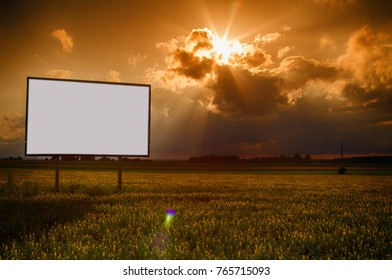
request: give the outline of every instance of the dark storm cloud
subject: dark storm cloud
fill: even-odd
[[[273,71],[285,81],[285,86],[289,88],[296,88],[303,87],[308,81],[315,80],[332,80],[338,77],[338,70],[335,66],[312,59],[308,59],[302,56],[291,56],[283,59],[280,64],[279,68],[278,68]]]
[[[212,69],[214,65],[214,60],[209,58],[196,56],[191,52],[186,51],[185,49],[180,48],[175,50],[172,55],[174,59],[180,66],[174,68],[168,69],[184,76],[198,80],[204,78],[206,74],[211,73]]]
[[[392,88],[379,87],[371,89],[366,89],[357,84],[347,84],[343,90],[343,95],[351,102],[352,106],[346,108],[361,111],[372,111],[373,116],[377,115],[382,117],[384,121],[392,120]]]
[[[250,118],[264,116],[277,110],[279,106],[287,103],[287,98],[281,94],[283,80],[266,74],[253,74],[246,70],[234,69],[228,66],[222,66],[217,69],[217,79],[210,87],[215,93],[212,103],[218,112],[229,118]]]

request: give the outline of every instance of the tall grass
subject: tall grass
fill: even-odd
[[[53,172],[41,170],[13,170],[1,169],[0,174],[0,259],[7,259],[392,259],[392,176],[289,175],[263,174],[183,172],[154,173],[140,172],[123,172],[123,193],[116,194],[116,172],[62,171],[59,194],[54,193]],[[176,214],[168,222],[165,209],[176,209]]]

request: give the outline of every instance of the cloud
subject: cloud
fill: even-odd
[[[252,73],[256,73],[262,71],[266,67],[272,64],[272,56],[266,52],[264,48],[265,44],[271,42],[256,37],[254,41],[248,44],[244,43],[242,44],[238,44],[239,51],[234,53],[230,56],[229,61],[233,66],[237,68],[246,69],[252,72]]]
[[[52,78],[60,78],[65,79],[69,78],[72,74],[73,72],[69,70],[57,69],[53,69],[46,72],[46,76]]]
[[[280,59],[281,59],[292,49],[288,46],[287,46],[280,48],[278,51],[277,57]]]
[[[377,125],[382,126],[391,126],[392,128],[392,120],[388,120],[384,121],[381,121],[377,123]]]
[[[205,28],[203,29],[194,29],[182,42],[178,41],[176,47],[172,49],[170,56],[167,60],[168,66],[168,71],[172,71],[185,77],[197,80],[203,80],[208,74],[212,72],[215,62],[215,58],[213,52],[213,35],[211,30]]]
[[[284,58],[281,62],[278,68],[272,70],[272,73],[284,79],[285,87],[289,89],[297,89],[306,85],[308,81],[319,80],[332,80],[338,77],[338,70],[335,65],[329,63],[323,62],[317,61],[319,60],[305,58],[304,56],[290,56]]]
[[[269,33],[264,35],[258,34],[255,38],[255,42],[259,42],[263,44],[263,45],[269,43],[270,43],[280,38],[281,36],[281,34],[277,32],[273,32],[275,33]]]
[[[55,38],[59,40],[62,46],[62,51],[67,53],[71,53],[73,50],[74,45],[73,42],[73,38],[63,29],[58,29],[54,31],[53,31],[51,35]]]
[[[347,109],[354,110],[360,112],[367,112],[372,113],[373,117],[378,116],[386,120],[392,117],[392,113],[390,109],[392,108],[392,88],[379,87],[372,89],[367,89],[355,83],[348,83],[343,90],[343,96],[346,97],[349,103],[348,104]]]
[[[172,53],[173,58],[177,63],[178,66],[168,69],[171,71],[173,71],[183,76],[198,80],[205,78],[207,74],[211,73],[214,65],[214,60],[210,58],[202,57],[196,55],[192,52],[186,51],[185,49],[179,48]]]
[[[279,39],[282,36],[277,32],[264,35],[258,34],[251,43],[241,43],[238,41],[228,41],[224,38],[220,38],[207,28],[198,29],[193,29],[191,33],[187,36],[171,40],[165,43],[158,43],[157,47],[163,49],[167,55],[165,59],[166,69],[162,72],[156,71],[154,74],[151,68],[150,74],[161,77],[163,81],[168,76],[173,76],[173,72],[186,79],[198,80],[198,83],[207,83],[216,76],[216,71],[220,65],[229,64],[236,68],[246,69],[254,73],[258,72],[263,68],[272,64],[272,56],[265,51],[264,47],[274,41]]]
[[[332,37],[328,35],[325,35],[321,37],[319,41],[320,48],[323,49],[331,48],[336,49],[335,42],[335,41]]]
[[[2,116],[0,120],[0,143],[4,145],[12,144],[16,141],[21,141],[24,136],[25,116],[19,113],[13,112]]]
[[[200,87],[199,82],[196,80],[180,75],[175,71],[170,71],[167,69],[160,69],[156,64],[155,66],[147,69],[145,76],[145,82],[152,84],[152,87],[157,88],[163,88],[179,94],[182,94],[184,90],[189,87]]]
[[[390,35],[374,29],[369,26],[363,26],[352,34],[348,41],[346,53],[338,59],[339,67],[343,68],[346,78],[346,83],[342,90],[342,95],[347,101],[346,110],[363,114],[367,114],[372,117],[368,119],[374,124],[379,124],[392,119],[392,45],[390,42]]]
[[[147,72],[148,78],[161,86],[175,91],[180,93],[184,88],[190,87],[217,88],[214,84],[221,74],[222,66],[230,65],[233,70],[241,72],[245,69],[253,74],[263,71],[267,66],[272,64],[272,56],[265,51],[264,47],[268,44],[279,39],[281,35],[277,32],[264,35],[259,34],[249,43],[242,43],[238,41],[228,41],[215,35],[212,31],[206,28],[200,29],[195,29],[187,36],[171,40],[165,43],[158,43],[157,47],[163,49],[166,54],[165,62],[167,67],[163,70],[151,68]]]
[[[349,38],[346,53],[336,60],[323,61],[299,55],[284,56],[292,48],[288,47],[277,48],[279,63],[273,61],[272,56],[264,49],[267,45],[281,38],[281,34],[277,32],[263,35],[259,34],[250,43],[233,42],[228,46],[230,52],[227,60],[222,60],[215,44],[217,39],[210,29],[195,29],[187,36],[158,45],[166,50],[166,69],[160,70],[155,69],[150,72],[150,76],[160,80],[160,86],[180,93],[187,88],[198,88],[205,93],[205,109],[230,119],[235,118],[263,118],[279,110],[288,110],[303,98],[311,92],[326,99],[332,99],[336,101],[333,106],[341,103],[342,99],[368,101],[376,93],[368,94],[362,93],[363,100],[353,93],[372,84],[373,88],[386,87],[391,84],[391,45],[385,43],[381,44],[377,41],[384,38],[385,34],[378,33],[367,27],[358,30]],[[323,48],[334,45],[334,40],[326,35],[321,38],[320,43]],[[379,99],[385,102],[383,98],[377,95]]]
[[[390,43],[390,35],[376,30],[368,26],[363,26],[363,27],[354,32],[349,39],[347,49],[345,54],[339,58],[340,66],[355,80],[354,82],[359,84],[366,89],[373,89],[380,86],[391,87],[392,81],[392,44]]]
[[[383,150],[392,136],[386,131],[390,126],[392,102],[390,38],[385,34],[368,27],[361,27],[347,38],[347,46],[340,57],[320,59],[305,56],[305,52],[296,46],[288,47],[281,33],[260,34],[248,42],[231,41],[227,46],[230,54],[224,59],[215,44],[217,40],[212,32],[205,29],[195,29],[188,36],[180,37],[158,45],[165,53],[165,67],[161,68],[157,65],[147,73],[153,84],[153,105],[156,117],[153,128],[168,132],[166,136],[155,143],[160,151],[183,152],[232,154],[323,153],[326,149],[332,153],[343,142],[350,145],[351,152],[374,152]],[[320,49],[334,48],[336,41],[331,35],[324,35],[319,42]],[[193,129],[189,130],[189,123],[194,123]],[[288,55],[292,49],[297,55]],[[181,139],[181,144],[174,140]]]
[[[207,28],[202,28],[204,29],[193,29],[190,35],[187,36],[185,40],[185,44],[187,49],[195,53],[201,51],[212,51],[213,47],[213,44],[214,36],[211,30]]]
[[[291,30],[291,26],[290,26],[286,24],[282,26],[281,25],[281,30],[285,32],[287,32]]]
[[[212,104],[215,111],[220,113],[227,118],[255,118],[264,116],[277,110],[279,106],[287,103],[287,98],[282,95],[282,90],[283,80],[277,77],[265,74],[252,74],[249,70],[233,69],[226,66],[222,66],[217,71],[217,80],[210,86],[215,94],[212,100]]]
[[[106,80],[112,82],[121,82],[120,78],[120,74],[119,72],[114,70],[110,70],[106,75]]]
[[[265,50],[266,46],[280,38],[281,34],[277,32],[263,35],[259,33],[250,43],[242,43],[238,41],[224,42],[213,34],[210,29],[194,29],[188,36],[160,44],[159,47],[166,50],[166,70],[151,69],[147,75],[156,81],[159,76],[160,86],[172,90],[181,94],[186,88],[199,88],[204,94],[205,101],[203,103],[206,110],[219,114],[229,119],[242,118],[261,119],[279,110],[295,103],[302,95],[302,88],[310,81],[321,80],[331,80],[337,76],[338,71],[335,66],[312,59],[308,59],[302,56],[295,56],[285,57],[277,67],[273,68],[272,55]],[[291,47],[284,47],[279,54],[280,58],[289,51]],[[222,54],[227,51],[227,59],[222,59]]]
[[[139,53],[136,55],[130,54],[127,56],[128,64],[129,65],[133,67],[136,67],[137,64],[143,60],[146,59],[147,56],[145,55],[141,55],[143,54]]]
[[[182,36],[178,38],[169,40],[168,42],[159,43],[155,46],[162,50],[166,54],[165,61],[166,65],[164,69],[160,69],[158,65],[147,69],[146,74],[146,81],[151,83],[157,87],[162,87],[180,93],[188,87],[199,86],[209,80],[214,71],[214,65],[216,64],[215,55],[212,49],[212,32],[208,29],[195,29],[187,36]]]

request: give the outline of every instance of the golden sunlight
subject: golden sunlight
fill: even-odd
[[[213,42],[212,43],[214,52],[218,55],[217,56],[216,58],[218,62],[223,64],[227,64],[229,63],[229,59],[232,54],[238,54],[242,52],[241,44],[237,41],[235,41],[227,40],[226,36],[222,37],[217,36],[216,34],[213,38]]]
[[[235,62],[235,55],[241,56],[244,52],[244,46],[239,41],[235,40],[229,40],[226,35],[220,36],[215,32],[207,28],[201,29],[193,29],[190,35],[186,38],[185,43],[185,49],[190,52],[192,52],[195,57],[213,59],[216,63],[221,64],[229,64]]]

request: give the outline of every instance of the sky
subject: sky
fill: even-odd
[[[0,0],[0,157],[24,156],[26,96],[26,80],[27,76],[151,84],[151,159],[183,159],[210,154],[247,157],[304,154],[324,158],[337,156],[343,143],[346,155],[392,155],[392,1],[386,0],[252,0],[123,1],[117,0],[12,1]]]

